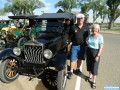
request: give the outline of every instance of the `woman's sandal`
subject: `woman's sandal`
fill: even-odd
[[[92,83],[92,88],[95,89],[96,87],[96,83]]]
[[[91,81],[89,80],[93,78],[87,77],[85,79],[86,83],[87,82]]]

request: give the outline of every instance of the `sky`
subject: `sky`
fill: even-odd
[[[46,7],[45,8],[37,9],[33,12],[37,15],[41,15],[44,11],[44,13],[55,13],[61,8],[55,8],[54,5],[60,0],[41,0],[45,5]],[[92,16],[93,18],[92,10],[91,10],[88,12],[89,16],[89,21],[92,22],[93,21]],[[0,8],[3,8],[5,3],[6,3],[6,0],[0,0]],[[0,19],[9,19],[7,18],[9,15],[13,15],[10,13],[4,16],[0,16]],[[77,12],[81,10],[79,9],[74,9],[71,11],[76,11]],[[120,23],[120,17],[115,21],[118,22]],[[96,20],[99,22],[102,20],[99,18]],[[107,22],[107,18],[105,21]]]

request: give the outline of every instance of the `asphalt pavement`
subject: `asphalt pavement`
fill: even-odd
[[[100,33],[103,35],[104,39],[104,47],[101,55],[101,59],[99,67],[99,69],[96,83],[97,87],[95,90],[120,90],[119,86],[120,88],[120,34],[114,34],[108,33],[110,34],[106,33]],[[92,87],[91,86],[90,83],[86,82],[84,79],[80,79],[82,80],[81,83],[81,89],[79,90],[94,90],[90,88]],[[84,63],[83,66],[83,71],[84,75],[88,75],[88,72],[86,70],[86,63]]]
[[[119,88],[120,86],[120,34],[103,33],[100,33],[103,35],[104,39],[104,46],[103,51],[101,55],[101,59],[99,67],[99,72],[97,78],[97,83],[96,81],[97,87],[95,90],[111,90],[113,89],[106,89],[110,87],[107,86],[111,86],[111,88]],[[40,79],[36,78],[35,78],[30,81],[29,82],[29,77],[25,76],[20,76],[18,79],[13,82],[5,84],[5,83],[0,82],[0,90],[47,90],[43,84]],[[76,86],[76,82],[78,78],[79,77],[80,77],[79,81],[77,85],[77,88],[79,84],[80,86],[81,87],[77,90],[93,90],[90,85],[90,83],[89,83],[84,80],[84,76],[87,76],[88,74],[88,72],[86,70],[86,64],[85,60],[82,66],[82,73],[83,73],[82,77],[74,74],[72,79],[71,80],[67,80],[66,89],[64,90],[75,90]],[[119,89],[115,89],[113,90],[118,90]],[[68,62],[69,64],[69,59]]]

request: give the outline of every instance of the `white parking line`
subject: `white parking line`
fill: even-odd
[[[81,81],[81,77],[79,76],[77,76],[76,84],[75,89],[76,90],[80,90]],[[82,72],[82,64],[83,64],[82,62],[80,69]]]

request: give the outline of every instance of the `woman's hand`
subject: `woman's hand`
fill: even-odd
[[[96,62],[98,62],[99,56],[96,56],[95,59]]]

